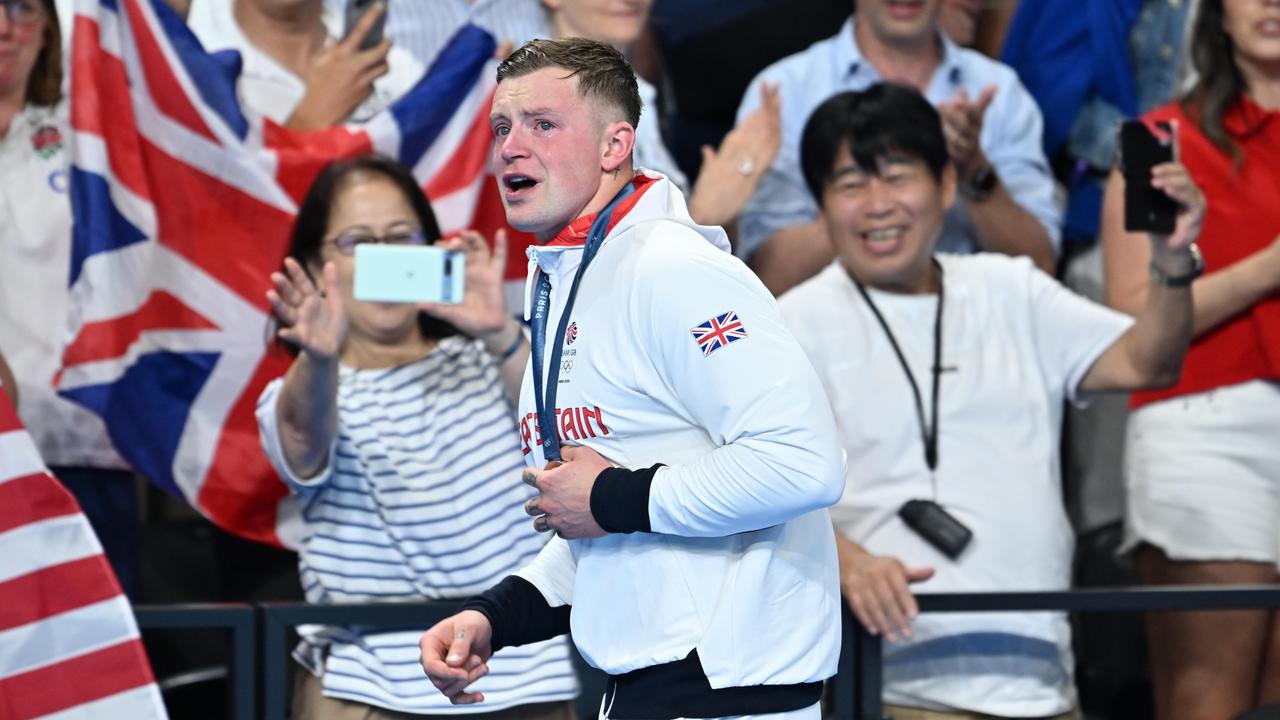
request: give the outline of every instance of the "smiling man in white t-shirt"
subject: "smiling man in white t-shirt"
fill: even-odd
[[[1069,587],[1073,538],[1061,502],[1058,454],[1063,399],[1172,383],[1177,376],[1191,333],[1190,279],[1196,275],[1194,244],[1205,203],[1181,165],[1158,166],[1152,183],[1184,204],[1172,236],[1152,236],[1154,286],[1146,309],[1134,320],[1072,294],[1026,259],[994,254],[948,255],[935,253],[947,209],[955,199],[956,181],[938,113],[922,96],[907,86],[884,84],[831,97],[811,116],[800,144],[803,172],[837,248],[837,261],[780,299],[783,314],[823,380],[849,461],[844,496],[833,509],[844,597],[866,628],[889,639],[884,648],[887,713],[896,720],[997,715],[1002,717],[1077,718],[1069,629],[1062,613],[939,614],[917,617],[910,582],[928,591],[1060,590]]]

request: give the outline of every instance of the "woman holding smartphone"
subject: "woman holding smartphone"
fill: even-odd
[[[518,480],[523,461],[512,407],[529,349],[521,326],[505,312],[501,291],[505,241],[499,236],[493,255],[480,235],[467,232],[445,246],[467,253],[466,296],[458,306],[430,306],[430,316],[415,304],[360,302],[352,294],[355,248],[364,243],[423,245],[441,238],[432,210],[411,174],[393,160],[372,156],[336,162],[320,173],[300,207],[283,272],[274,273],[268,297],[282,326],[277,335],[299,351],[289,372],[265,388],[256,410],[265,452],[302,504],[307,533],[300,549],[301,582],[312,603],[384,602],[460,598],[482,591],[535,556],[545,540],[530,528],[522,505],[537,493]],[[442,716],[459,712],[423,675],[417,661],[421,627],[401,630],[301,627],[302,642],[295,656],[308,672],[297,673],[294,718]],[[473,685],[494,711],[469,717],[571,719],[577,687],[565,638],[550,641],[502,651],[489,661],[489,674]]]
[[[1207,197],[1208,210],[1200,237],[1204,275],[1194,268],[1175,278],[1149,269],[1148,245],[1123,229],[1124,178],[1114,171],[1107,189],[1102,228],[1108,304],[1132,314],[1142,305],[1150,282],[1193,283],[1195,336],[1177,385],[1165,391],[1134,393],[1126,443],[1126,547],[1133,550],[1138,577],[1146,584],[1276,584],[1280,579],[1280,280],[1280,205],[1275,200],[1280,181],[1280,3],[1270,0],[1203,0],[1192,34],[1190,52],[1199,80],[1186,98],[1150,113],[1146,119],[1177,121],[1180,158]],[[1280,623],[1271,611],[1149,613],[1147,624],[1158,720],[1222,720],[1258,705],[1280,701]],[[1157,166],[1151,175],[1154,187],[1166,182],[1166,166]]]

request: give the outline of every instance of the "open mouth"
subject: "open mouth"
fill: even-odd
[[[502,182],[505,189],[505,193],[508,199],[515,199],[527,195],[539,182],[525,175],[517,174],[509,174],[503,176]]]
[[[862,233],[862,240],[869,251],[876,255],[887,255],[895,252],[901,247],[905,233],[905,227],[897,226],[898,227],[876,229]]]

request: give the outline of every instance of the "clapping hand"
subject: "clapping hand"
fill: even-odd
[[[336,265],[328,261],[323,268],[323,287],[329,289],[327,293],[316,285],[294,258],[285,258],[285,272],[274,272],[270,275],[274,287],[265,294],[281,326],[277,331],[278,337],[297,346],[308,355],[317,360],[332,360],[338,356],[345,340],[348,326],[348,319],[341,295],[338,290]]]
[[[748,115],[741,123],[727,134],[717,150],[704,145],[702,168],[691,192],[689,204],[690,215],[702,225],[724,225],[733,221],[753,195],[762,175],[772,164],[781,143],[781,102],[778,85],[765,83],[761,88],[762,99],[761,106]]]
[[[937,108],[941,116],[948,151],[962,180],[968,179],[970,175],[987,165],[988,161],[980,145],[980,141],[986,112],[996,94],[996,86],[990,85],[985,88],[977,99],[971,100],[964,89],[959,90],[952,100],[939,104]]]

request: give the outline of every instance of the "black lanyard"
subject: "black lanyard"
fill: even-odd
[[[934,349],[932,371],[931,423],[926,421],[921,394],[916,380],[894,335],[882,314],[862,284],[850,274],[851,279],[879,322],[900,363],[914,394],[926,464],[931,472],[935,470],[938,462],[938,436],[940,420],[938,412],[939,392],[939,383],[941,372],[942,336],[942,322],[944,302],[942,271],[941,265],[934,258],[932,261],[939,273],[938,299],[934,327]]]
[[[558,430],[554,413],[561,359],[570,316],[581,279],[604,239],[610,227],[612,213],[622,200],[631,195],[635,189],[633,183],[628,183],[597,216],[590,227],[579,267],[574,277],[552,346],[544,396],[542,371],[547,325],[549,320],[551,283],[545,272],[538,270],[538,281],[535,305],[531,320],[531,360],[538,426],[545,461],[561,460]]]

